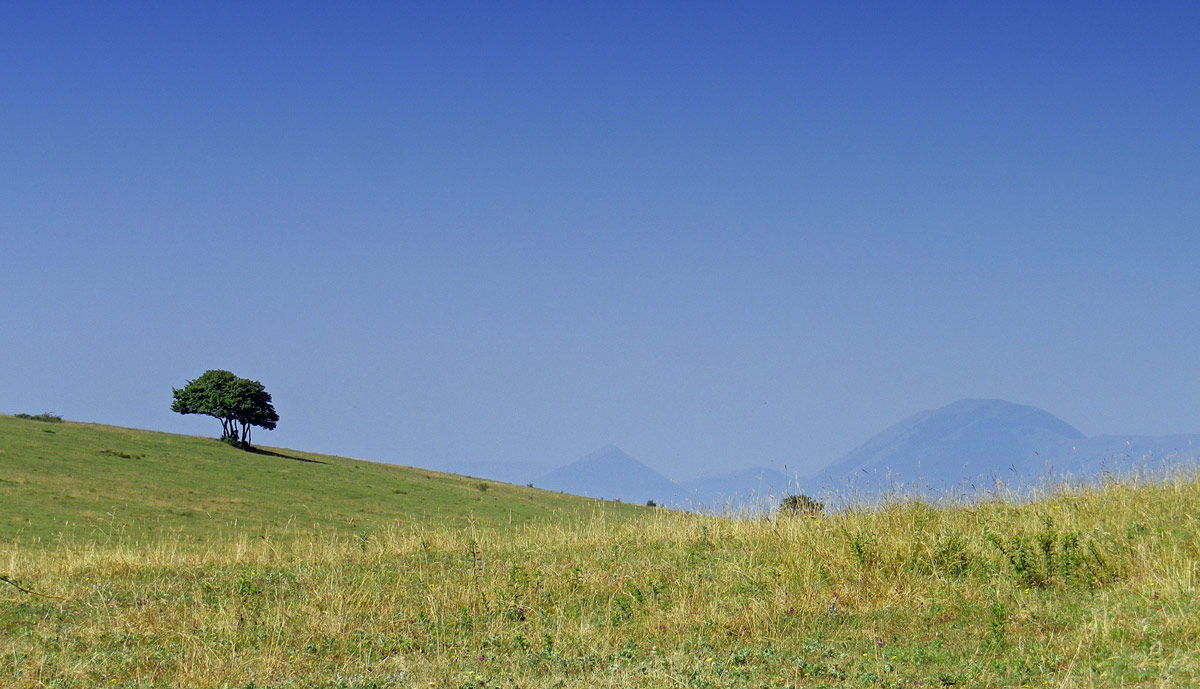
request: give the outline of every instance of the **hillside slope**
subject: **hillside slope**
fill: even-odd
[[[0,539],[150,535],[166,531],[206,538],[235,532],[257,534],[367,531],[387,525],[493,526],[518,525],[534,519],[567,519],[601,510],[612,515],[629,515],[638,508],[412,468],[265,447],[261,453],[246,453],[211,439],[81,423],[46,423],[0,415]]]

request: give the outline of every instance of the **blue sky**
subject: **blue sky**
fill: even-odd
[[[32,2],[0,12],[0,412],[55,411],[73,419],[213,435],[217,422],[169,413],[170,389],[212,367],[265,383],[283,420],[259,442],[432,467],[470,460],[563,464],[610,442],[677,479],[755,464],[814,470],[901,417],[964,397],[998,397],[1045,408],[1090,434],[1200,432],[1200,6],[1189,3],[956,3],[362,4],[326,7],[240,3],[85,5]]]

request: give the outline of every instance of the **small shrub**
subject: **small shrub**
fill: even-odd
[[[62,416],[53,413],[45,412],[45,413],[34,415],[23,413],[19,413],[14,416],[17,418],[28,420],[39,421],[49,423],[61,423],[63,420]]]
[[[486,482],[480,482],[475,485],[477,489],[482,492],[486,492],[490,489],[490,485]]]
[[[849,542],[851,553],[857,563],[864,569],[871,569],[877,566],[881,559],[877,537],[872,533],[861,531],[853,534],[844,532]]]
[[[100,450],[99,454],[112,456],[124,459],[145,459],[145,454],[135,454],[108,449]]]
[[[648,507],[657,507],[657,505],[655,501],[651,499],[652,500],[647,500],[646,505]]]
[[[965,575],[969,572],[972,562],[964,540],[961,536],[952,534],[947,536],[939,536],[933,544],[932,555],[932,571],[943,576],[960,577]]]
[[[1011,573],[1018,585],[1030,588],[1046,588],[1057,584],[1076,583],[1092,588],[1111,582],[1116,576],[1101,549],[1093,539],[1088,539],[1085,546],[1078,531],[1058,529],[1052,519],[1045,517],[1041,531],[1035,534],[1016,534],[1007,538],[988,532],[985,537],[1009,564]]]
[[[780,517],[789,516],[813,516],[823,512],[824,504],[821,502],[803,494],[787,495],[784,499],[783,499],[776,515]]]

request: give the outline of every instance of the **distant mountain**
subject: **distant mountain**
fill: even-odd
[[[610,445],[573,463],[554,470],[533,481],[533,485],[538,488],[597,498],[616,499],[631,503],[643,503],[653,499],[657,504],[686,505],[696,500],[688,490],[626,454],[617,447]]]
[[[763,467],[756,467],[682,482],[678,484],[694,495],[696,502],[694,506],[712,510],[721,511],[727,508],[734,510],[752,508],[764,505],[777,505],[781,496],[787,494],[792,486],[787,476],[779,471]]]
[[[992,486],[997,479],[1009,485],[1035,485],[1044,479],[1069,475],[1078,478],[1097,476],[1104,470],[1122,471],[1151,460],[1194,461],[1200,454],[1200,435],[1179,435],[1160,438],[1132,436],[1099,436],[1089,439],[1082,432],[1044,410],[1001,400],[967,399],[910,417],[883,431],[800,485],[809,493],[823,492],[875,494],[896,488],[963,489]]]
[[[1156,470],[1165,465],[1193,463],[1200,459],[1200,435],[1183,434],[1159,437],[1106,435],[1089,438],[1077,429],[1043,409],[992,399],[966,399],[912,416],[879,433],[825,469],[795,481],[778,471],[761,466],[675,483],[612,445],[568,465],[551,471],[531,481],[536,488],[640,504],[652,499],[662,506],[710,511],[774,509],[782,496],[800,492],[819,498],[832,492],[839,504],[857,497],[867,498],[895,490],[906,492],[980,491],[1001,483],[1009,487],[1034,486],[1063,478],[1083,479],[1144,469]],[[482,465],[476,471],[459,472],[499,478],[499,470]]]

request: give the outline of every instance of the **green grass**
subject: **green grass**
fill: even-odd
[[[172,533],[205,540],[241,533],[260,535],[351,533],[408,524],[479,525],[518,525],[535,518],[583,518],[596,509],[629,516],[641,508],[417,469],[265,447],[271,454],[248,453],[212,439],[70,422],[49,423],[0,415],[0,540],[155,538]]]
[[[859,511],[778,520],[736,519],[616,506],[588,511],[587,519],[530,519],[510,524],[499,505],[488,519],[422,519],[439,505],[365,528],[344,525],[349,507],[327,508],[338,519],[283,528],[260,515],[260,529],[235,530],[216,519],[143,533],[94,531],[87,537],[0,542],[0,684],[17,689],[40,687],[380,689],[394,687],[498,688],[667,687],[1179,687],[1200,685],[1200,480],[1180,474],[1166,483],[1116,483],[1071,489],[1018,505],[988,500],[941,508],[913,501]],[[404,469],[337,464],[313,465],[266,455],[253,460],[208,441],[64,424],[82,434],[63,448],[108,462],[148,462],[155,443],[214,452],[208,461],[227,466],[226,480],[283,468],[405,475]],[[479,511],[494,494],[517,488],[437,476],[445,494]],[[51,481],[25,509],[63,515]],[[7,439],[0,460],[6,471],[16,447],[45,447],[43,438],[25,435],[25,446]],[[253,480],[280,491],[278,478]],[[531,490],[527,499],[557,499]],[[308,480],[290,472],[287,484]]]

